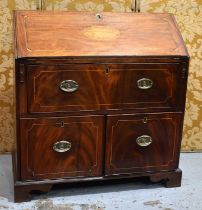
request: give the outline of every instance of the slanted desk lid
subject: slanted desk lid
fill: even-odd
[[[99,14],[88,12],[62,12],[40,11],[15,11],[16,45],[16,57],[34,57],[75,56],[187,56],[186,48],[177,28],[173,16],[169,14],[156,14],[140,13],[136,14],[132,13],[110,13],[104,12]]]

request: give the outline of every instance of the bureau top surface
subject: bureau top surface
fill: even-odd
[[[176,25],[174,18],[171,14],[163,14],[141,13],[136,14],[132,13],[115,13],[103,12],[98,14],[90,12],[63,12],[41,11],[15,11],[15,30],[16,52],[16,58],[27,57],[46,57],[103,56],[187,56],[187,51]]]

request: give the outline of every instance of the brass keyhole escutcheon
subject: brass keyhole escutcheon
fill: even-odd
[[[61,121],[61,123],[60,127],[64,127],[64,121]]]
[[[147,117],[145,117],[144,116],[143,123],[147,123],[148,121]]]
[[[110,67],[107,67],[105,71],[106,74],[108,75],[110,72]]]
[[[96,19],[99,21],[100,20],[104,18],[100,15],[102,14],[97,13],[96,15]]]

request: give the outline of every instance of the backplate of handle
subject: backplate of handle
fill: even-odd
[[[73,80],[65,80],[61,82],[60,82],[59,86],[62,91],[71,93],[72,92],[76,92],[74,91],[78,90],[79,86],[77,82]]]
[[[137,86],[139,89],[146,90],[152,88],[153,84],[153,81],[151,79],[147,78],[142,78],[137,81]]]
[[[138,137],[137,136],[136,142],[139,146],[144,147],[149,146],[152,142],[152,137],[148,135],[142,135]]]
[[[69,141],[61,140],[62,141],[58,141],[53,144],[53,150],[57,152],[62,153],[69,151],[71,148],[71,143]]]

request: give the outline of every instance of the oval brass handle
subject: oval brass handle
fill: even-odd
[[[65,80],[61,82],[59,86],[62,91],[71,93],[72,92],[76,92],[74,91],[78,90],[79,86],[77,82],[73,80]]]
[[[137,82],[137,87],[140,89],[144,90],[152,88],[153,84],[153,81],[151,79],[145,78],[141,78],[143,79],[139,79]]]
[[[138,137],[137,137],[136,141],[139,146],[144,147],[149,146],[152,142],[152,137],[148,135],[143,135]]]
[[[57,152],[62,153],[69,151],[71,148],[71,143],[69,141],[65,141],[63,140],[61,141],[55,142],[53,146],[53,150]]]

